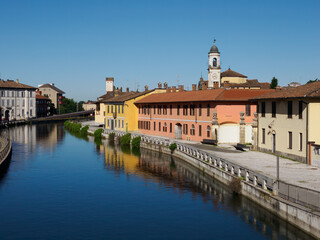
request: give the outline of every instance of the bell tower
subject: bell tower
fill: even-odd
[[[214,38],[213,45],[208,54],[209,58],[208,69],[208,88],[215,88],[220,87],[220,74],[221,70],[220,63],[220,53],[216,45],[215,44],[216,40]]]

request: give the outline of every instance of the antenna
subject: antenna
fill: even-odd
[[[177,85],[178,87],[180,82],[179,75],[179,74],[177,74],[177,81],[176,79],[177,83]]]

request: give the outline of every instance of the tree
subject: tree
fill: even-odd
[[[273,77],[271,81],[270,88],[271,89],[275,89],[278,85],[278,79],[274,77]]]
[[[309,80],[307,83],[307,84],[320,81],[320,79],[316,78],[315,80]]]
[[[60,114],[76,112],[77,110],[79,111],[83,111],[82,105],[81,102],[77,102],[72,99],[65,98],[62,100],[62,104],[60,104]],[[59,112],[59,110],[56,111]],[[59,106],[58,107],[59,109]]]

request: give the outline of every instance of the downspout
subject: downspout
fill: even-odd
[[[309,127],[308,129],[309,125],[309,103],[303,101],[303,103],[305,103],[307,107],[306,112],[306,163],[307,165],[310,161],[311,160],[309,154],[311,153],[309,149],[308,143]]]

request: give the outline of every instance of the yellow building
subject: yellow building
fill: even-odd
[[[167,91],[164,89],[152,89],[154,90],[149,90],[142,92],[127,92],[112,98],[106,99],[101,101],[104,105],[104,120],[105,128],[107,129],[125,131],[138,131],[138,109],[135,105],[134,102],[139,100],[151,94],[156,93],[161,93]]]
[[[259,108],[258,117],[258,137],[257,148],[262,151],[270,152],[297,160],[306,163],[313,163],[317,160],[320,165],[320,130],[319,126],[320,118],[320,82],[316,82],[297,87],[287,88],[254,98],[258,103]]]

